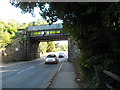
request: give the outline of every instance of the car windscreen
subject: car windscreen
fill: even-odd
[[[53,58],[51,57],[56,57],[56,55],[49,55],[46,57]]]
[[[59,53],[59,55],[64,55],[64,53]]]

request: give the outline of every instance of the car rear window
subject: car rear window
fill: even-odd
[[[64,53],[59,53],[59,55],[64,55]]]
[[[49,55],[46,57],[56,57],[56,55]]]

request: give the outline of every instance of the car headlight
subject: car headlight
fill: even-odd
[[[48,59],[44,60],[47,61],[48,61]]]
[[[55,61],[55,59],[52,60]]]

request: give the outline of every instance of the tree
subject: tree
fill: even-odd
[[[4,48],[10,44],[12,43],[12,39],[15,35],[15,34],[17,31],[17,26],[15,21],[13,20],[12,20],[7,23],[1,20],[0,23],[0,40],[1,44],[0,42],[0,48]]]
[[[55,51],[67,51],[68,50],[68,46],[66,44],[62,45],[60,43],[56,43],[55,46]]]
[[[29,23],[28,22],[28,26],[32,26],[41,25],[47,25],[48,24],[47,21],[40,19],[36,20],[38,21],[33,21]]]
[[[68,51],[68,46],[66,44],[62,45],[63,49],[62,47],[62,51]]]
[[[59,42],[58,44],[57,42],[55,45],[55,51],[61,51],[60,46]]]
[[[49,42],[47,42],[47,46],[48,44],[47,48],[47,52],[53,52],[55,50],[55,46],[53,41]]]
[[[34,8],[34,7],[39,6],[41,10],[41,14],[43,17],[45,19],[51,24],[57,20],[58,18],[63,20],[64,24],[64,28],[74,39],[74,40],[78,42],[78,45],[81,51],[80,58],[77,62],[80,62],[79,68],[80,67],[84,74],[84,76],[88,76],[90,79],[91,82],[87,84],[92,86],[90,87],[97,87],[97,88],[101,87],[105,87],[105,82],[109,83],[109,79],[108,81],[101,72],[105,69],[109,70],[120,75],[120,70],[117,69],[120,68],[119,64],[120,62],[119,57],[120,59],[120,37],[119,39],[120,32],[119,27],[120,29],[120,3],[118,2],[101,2],[103,3],[94,2],[90,3],[92,2],[80,3],[82,2],[75,3],[71,2],[67,3],[68,2],[62,3],[48,3],[50,7],[46,7],[46,3],[38,3],[38,2],[31,4],[33,3],[27,2],[29,3],[19,2],[16,4],[17,3],[12,2],[12,3],[14,6],[22,8],[23,12],[29,12],[33,14]],[[98,77],[99,75],[100,80],[98,83],[96,80]],[[100,74],[97,76],[96,72]],[[94,80],[94,83],[90,83],[93,82]],[[113,67],[114,65],[114,69]]]
[[[40,42],[40,52],[42,52],[42,54],[46,53],[47,49],[47,45],[48,47],[47,42]]]

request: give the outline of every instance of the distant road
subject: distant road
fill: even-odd
[[[23,63],[19,62],[18,63],[9,65],[2,69],[2,71],[1,70],[0,72],[2,72],[2,84],[2,88],[46,88],[48,85],[51,79],[59,68],[61,64],[60,62],[57,64],[44,64],[44,59],[46,58],[42,58],[34,61],[22,62]]]

